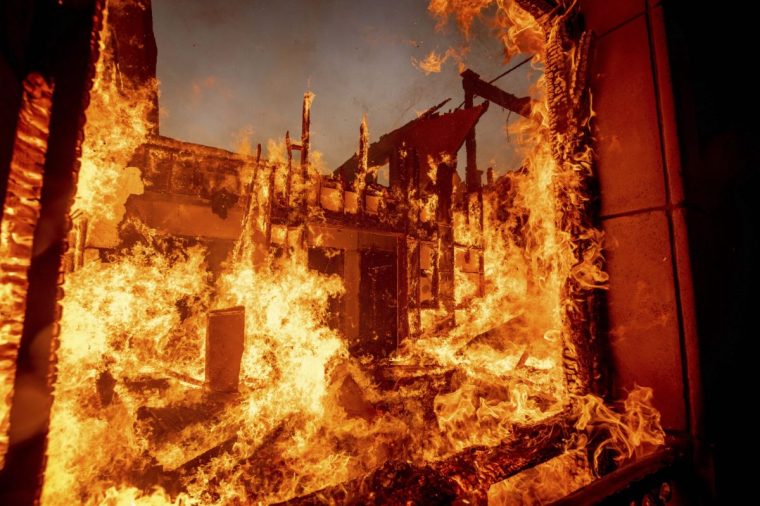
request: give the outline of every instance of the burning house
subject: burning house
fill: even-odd
[[[673,90],[680,67],[668,59],[680,46],[666,39],[667,2],[629,2],[609,10],[594,1],[430,2],[428,9],[441,22],[453,17],[466,33],[476,18],[489,19],[508,54],[528,53],[544,72],[532,96],[517,96],[468,68],[461,71],[461,105],[439,102],[392,131],[376,136],[369,116],[356,126],[355,152],[329,171],[317,168],[311,136],[313,93],[303,94],[300,134],[285,132],[265,154],[261,145],[234,152],[161,135],[156,77],[157,51],[150,0],[100,0],[89,2],[40,2],[33,22],[2,38],[3,107],[0,152],[3,206],[0,234],[0,393],[0,496],[10,504],[633,504],[695,504],[731,495],[696,483],[714,478],[705,449],[701,381],[712,377],[700,369],[698,327],[690,252],[698,229],[683,213],[690,203],[688,133]],[[519,169],[501,174],[477,165],[481,118],[495,107],[520,117],[509,129],[524,158]]]

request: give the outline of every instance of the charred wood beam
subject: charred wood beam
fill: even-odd
[[[389,462],[367,475],[340,485],[321,490],[280,504],[290,506],[310,506],[333,505],[351,506],[397,504],[487,504],[487,492],[491,485],[558,455],[564,450],[564,442],[567,436],[567,427],[562,414],[542,423],[526,427],[516,427],[510,439],[494,447],[473,447],[446,459],[426,465],[417,465],[406,462]]]
[[[481,79],[479,75],[470,69],[466,69],[461,75],[463,79],[463,87],[465,91],[465,103],[468,108],[472,106],[467,104],[467,98],[469,94],[471,103],[473,96],[479,96],[504,108],[526,117],[530,115],[532,101],[530,97],[518,97],[502,90],[496,86]]]
[[[454,238],[452,214],[453,175],[456,167],[443,163],[438,166],[436,181],[438,198],[437,213],[438,237],[437,262],[438,284],[438,300],[445,310],[452,326],[454,323],[455,298],[454,293],[455,258],[454,253]]]
[[[687,447],[682,443],[677,445],[667,446],[630,464],[624,466],[594,481],[588,485],[567,496],[552,503],[552,506],[577,506],[591,504],[630,504],[634,503],[647,504],[641,500],[648,490],[639,491],[650,487],[652,482],[657,483],[657,495],[668,493],[662,488],[661,483],[667,483],[667,475],[671,474],[679,462],[686,462]],[[666,503],[669,498],[662,497],[662,503]],[[635,501],[632,496],[637,496]]]

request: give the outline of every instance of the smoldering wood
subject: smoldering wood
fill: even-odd
[[[566,418],[563,414],[534,425],[515,427],[511,439],[493,447],[472,447],[446,459],[426,465],[416,465],[406,462],[391,461],[365,476],[294,499],[279,504],[283,506],[311,506],[334,505],[348,506],[398,504],[487,504],[487,491],[491,485],[558,455],[564,450],[564,442],[568,433]]]
[[[496,86],[481,79],[479,75],[470,69],[466,69],[461,75],[463,79],[463,85],[465,93],[465,104],[467,104],[468,98],[471,106],[473,96],[479,96],[504,108],[525,117],[529,117],[532,106],[532,99],[529,97],[518,97],[501,89]]]

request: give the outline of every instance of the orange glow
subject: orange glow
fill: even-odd
[[[529,499],[567,493],[593,480],[600,452],[610,450],[622,462],[664,442],[658,414],[651,406],[651,390],[634,389],[621,410],[613,410],[595,396],[573,390],[566,373],[566,350],[572,346],[564,310],[578,303],[564,289],[569,279],[586,288],[604,288],[608,276],[600,269],[602,233],[577,222],[574,235],[558,225],[559,218],[586,199],[579,185],[581,173],[590,170],[592,153],[584,150],[572,164],[557,162],[543,77],[535,88],[532,115],[517,122],[510,135],[523,152],[524,168],[501,178],[483,191],[482,205],[475,194],[452,210],[455,308],[420,306],[420,327],[384,360],[352,354],[350,339],[330,325],[330,301],[347,296],[349,281],[309,269],[308,248],[325,244],[318,230],[327,222],[325,206],[313,194],[330,195],[329,205],[348,214],[349,195],[371,190],[365,180],[378,169],[369,165],[367,119],[362,121],[356,185],[343,192],[312,163],[303,177],[286,144],[270,140],[267,160],[254,161],[249,145],[241,149],[245,217],[233,251],[216,277],[208,273],[208,252],[201,242],[174,240],[134,219],[122,224],[127,197],[144,192],[138,168],[127,168],[134,151],[149,138],[144,95],[125,96],[109,76],[109,56],[103,45],[88,120],[76,206],[91,228],[85,263],[67,275],[58,366],[42,504],[264,504],[283,501],[361,477],[392,460],[425,466],[478,445],[494,446],[513,437],[516,429],[565,413],[577,430],[563,455],[495,487],[493,497]],[[499,28],[508,53],[537,51],[536,62],[545,61],[543,28],[513,2],[433,0],[428,9],[443,22],[452,15],[465,34],[478,16]],[[217,396],[204,389],[207,312],[236,306],[246,308],[239,392]],[[435,193],[412,190],[405,213],[434,223],[442,204]],[[431,157],[423,171],[433,186],[440,182],[440,167],[457,162],[451,158]],[[592,463],[582,458],[591,432],[605,429],[607,440],[596,442]],[[543,486],[526,487],[526,475],[546,484],[561,480],[568,486],[548,493]],[[290,212],[275,224],[270,209],[283,201]],[[593,245],[580,263],[574,256],[580,239]],[[120,225],[138,238],[131,245],[119,244]],[[429,266],[416,269],[433,272],[443,268],[442,255],[433,255]],[[377,190],[380,211],[393,195]],[[423,241],[411,238],[405,246],[421,250]],[[384,373],[392,378],[393,389],[378,380]]]

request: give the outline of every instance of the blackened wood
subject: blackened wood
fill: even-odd
[[[477,95],[515,113],[525,117],[529,117],[531,110],[531,97],[518,97],[502,90],[496,86],[482,80],[478,74],[468,68],[461,75],[463,79],[463,85],[465,92],[465,103],[467,108],[472,106],[473,95]],[[468,164],[469,162],[469,150],[468,152]]]
[[[437,219],[439,244],[437,254],[438,294],[438,299],[452,325],[454,321],[455,300],[454,293],[454,239],[452,213],[452,201],[453,183],[452,179],[455,167],[442,162],[438,167],[436,181],[438,198],[437,213]]]
[[[560,454],[564,449],[564,443],[567,433],[563,416],[556,416],[542,423],[527,427],[516,427],[510,439],[494,447],[473,447],[444,460],[425,465],[416,465],[406,462],[389,462],[365,476],[297,498],[281,503],[288,506],[308,506],[339,505],[346,506],[404,504],[426,504],[447,505],[456,503],[469,504],[487,504],[487,492],[491,485]]]
[[[299,191],[300,207],[304,221],[308,215],[308,200],[309,170],[310,134],[310,114],[311,102],[314,96],[311,92],[306,92],[303,99],[302,120],[301,148],[300,155],[301,177],[301,183]]]

